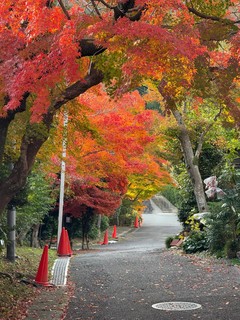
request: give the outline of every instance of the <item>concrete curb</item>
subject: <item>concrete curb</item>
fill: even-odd
[[[51,283],[56,286],[65,286],[67,283],[67,279],[68,269],[70,261],[70,257],[61,257],[57,259],[56,259],[53,266],[52,271],[52,278]]]

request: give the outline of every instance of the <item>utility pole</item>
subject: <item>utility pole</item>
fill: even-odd
[[[12,200],[11,200],[8,205],[7,210],[7,250],[6,257],[9,261],[14,262],[15,262],[16,256],[16,209]],[[9,167],[10,171],[12,171],[14,167],[14,166],[13,162],[9,162]],[[17,141],[13,140],[13,150],[15,150],[16,146],[16,142]]]
[[[16,255],[15,250],[16,252],[16,231],[15,233],[16,225],[16,210],[14,205],[11,200],[9,204],[8,203],[7,216],[7,248],[6,257],[9,261],[14,262],[15,262]],[[13,170],[14,164],[12,163],[11,162],[9,166],[10,170]],[[15,143],[14,146],[15,148]]]
[[[7,259],[12,262],[15,262],[16,255],[15,251],[16,243],[16,235],[15,231],[16,223],[16,210],[14,206],[10,203],[8,208],[7,215],[8,234],[7,239]]]
[[[57,244],[57,248],[60,240],[62,229],[63,214],[64,196],[65,175],[66,166],[65,161],[66,157],[67,137],[67,131],[68,117],[68,113],[65,109],[64,112],[63,133],[62,152],[61,170],[60,185],[59,205],[58,223],[58,227]]]

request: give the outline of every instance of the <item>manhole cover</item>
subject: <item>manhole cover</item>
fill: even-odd
[[[159,303],[152,305],[153,308],[161,310],[172,311],[179,311],[192,310],[196,309],[201,308],[201,305],[196,303],[186,302],[161,302],[163,303]]]

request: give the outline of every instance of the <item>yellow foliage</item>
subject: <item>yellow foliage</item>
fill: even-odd
[[[185,222],[186,225],[187,223],[190,227],[192,231],[200,231],[200,223],[196,220],[195,220],[193,216],[190,216]]]

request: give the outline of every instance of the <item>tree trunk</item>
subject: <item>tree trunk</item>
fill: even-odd
[[[26,239],[27,231],[22,231],[24,232],[19,232],[21,233],[17,234],[16,239],[17,244],[21,246],[25,245],[24,244],[24,240]]]
[[[178,110],[175,100],[171,97],[167,91],[165,91],[166,82],[163,78],[158,87],[158,90],[165,100],[167,105],[168,110],[170,110],[175,118],[177,122],[179,130],[179,138],[181,145],[182,150],[184,157],[187,170],[192,183],[193,189],[199,212],[204,212],[208,211],[206,199],[202,178],[199,169],[198,163],[201,150],[200,145],[197,149],[197,153],[195,155],[194,153],[191,141],[189,135],[188,131],[184,122],[184,120],[181,114]],[[202,136],[200,143],[203,144],[203,138]]]
[[[181,114],[178,110],[174,108],[172,112],[178,124],[180,133],[179,137],[185,161],[186,167],[192,183],[197,204],[199,212],[204,212],[208,210],[204,188],[198,164],[198,157],[195,156],[193,150],[189,135]]]
[[[97,227],[98,231],[98,235],[100,238],[101,234],[101,225],[102,215],[100,214],[98,214]]]
[[[39,224],[34,224],[32,228],[31,244],[31,247],[38,248],[40,247],[39,242],[38,236],[39,232],[39,228],[40,224],[38,223]]]

